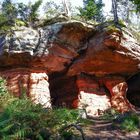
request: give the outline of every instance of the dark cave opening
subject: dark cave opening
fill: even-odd
[[[139,108],[140,108],[140,73],[138,73],[136,74],[131,77],[126,81],[128,86],[128,89],[126,95],[127,98],[131,104]]]
[[[54,77],[52,76],[49,80],[50,85],[49,87],[50,89],[52,106],[55,107],[64,107],[71,108],[75,108],[78,107],[74,105],[75,101],[77,101],[78,97],[78,92],[75,82],[76,81],[76,77],[70,77],[59,75],[58,75]]]

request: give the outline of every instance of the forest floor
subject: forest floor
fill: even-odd
[[[85,136],[86,140],[140,140],[140,137],[139,132],[132,132],[128,133],[127,131],[127,133],[119,129],[118,127],[114,126],[112,121],[108,121],[102,120],[98,118],[94,118],[93,121],[93,125],[89,125],[83,128],[83,129]]]
[[[118,127],[116,127],[118,126],[113,124],[115,123],[111,120],[108,120],[102,119],[98,117],[94,117],[96,118],[92,118],[92,120],[93,124],[88,125],[85,127],[83,127],[83,129],[85,136],[86,140],[140,140],[140,131],[138,132],[139,131],[131,132],[127,132],[122,130]],[[140,115],[140,111],[139,110],[138,115]]]

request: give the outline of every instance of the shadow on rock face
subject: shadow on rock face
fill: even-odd
[[[51,75],[49,79],[50,87],[49,86],[51,95],[52,102],[52,106],[57,107],[64,107],[73,108],[77,108],[77,104],[75,107],[74,104],[76,100],[77,102],[78,97],[78,93],[77,88],[75,83],[76,77],[70,77],[55,75],[55,77],[51,78]]]
[[[134,75],[127,80],[128,88],[127,95],[126,95],[128,100],[134,105],[137,107],[140,107],[140,73],[138,73]]]

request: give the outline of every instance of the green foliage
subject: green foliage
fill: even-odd
[[[116,25],[113,20],[109,20],[99,25],[100,28],[106,30],[104,31],[116,32],[120,32],[121,29],[126,28],[125,22],[123,20],[119,20],[117,26]]]
[[[44,7],[45,15],[46,13],[46,18],[48,19],[52,18],[56,16],[62,12],[62,5],[59,5],[54,2],[54,1],[50,1],[46,3]]]
[[[68,126],[72,124],[82,123],[82,119],[79,116],[79,114],[77,110],[71,110],[63,108],[61,109],[53,109],[55,110],[49,109],[45,109],[39,104],[34,104],[26,97],[25,99],[25,97],[21,99],[14,97],[8,93],[8,92],[5,85],[5,81],[2,79],[0,79],[0,139],[3,140],[7,140],[16,139],[21,140],[25,139],[42,140],[46,139],[51,140],[56,139],[60,137],[61,140],[65,137],[71,137],[68,135],[73,135],[73,133],[72,129],[64,130],[63,129]]]
[[[0,13],[0,30],[5,31],[9,30],[10,28],[11,30],[11,27],[16,25],[17,26],[21,26],[30,25],[28,24],[33,25],[29,23],[33,23],[37,20],[38,16],[38,10],[41,4],[42,4],[42,0],[39,0],[34,3],[35,4],[28,3],[30,4],[26,5],[22,3],[12,3],[12,1],[10,0],[4,0],[2,4],[2,9]]]
[[[94,1],[93,0],[89,0],[88,4],[85,6],[85,9],[81,8],[79,8],[80,16],[87,20],[89,20],[93,18],[93,16],[95,16],[97,12],[97,7]]]
[[[34,3],[35,4],[30,3],[27,5],[26,5],[22,3],[17,3],[17,7],[18,15],[20,19],[18,20],[22,21],[22,25],[24,21],[25,25],[28,24],[32,25],[29,23],[34,23],[38,18],[38,10],[42,3],[42,0],[39,0]]]
[[[38,0],[33,4],[31,6],[31,12],[29,16],[30,20],[30,21],[35,22],[33,21],[37,20],[38,14],[37,13],[39,8],[42,3],[42,0]]]
[[[11,99],[10,98],[10,94],[8,94],[8,91],[6,85],[6,81],[2,78],[0,76],[0,110],[2,110],[5,105],[6,101],[7,103],[7,98]]]
[[[116,126],[127,132],[134,131],[135,131],[139,130],[140,126],[140,117],[135,113],[131,112],[127,112],[123,114],[121,114],[115,110],[114,109],[110,109],[106,111],[103,116],[100,117],[103,119],[108,120],[112,120],[114,126]]]
[[[97,0],[96,5],[97,3],[97,13],[95,17],[96,21],[101,22],[102,22],[106,19],[105,18],[103,14],[103,7],[105,6],[102,1],[103,0]]]
[[[6,94],[8,92],[6,86],[6,81],[2,78],[0,76],[0,95]]]
[[[118,31],[118,30],[114,24],[110,24],[112,25],[107,26],[107,30],[110,31]]]
[[[131,114],[127,116],[126,116],[121,124],[121,128],[124,130],[129,132],[130,131],[137,131],[140,126],[140,119],[137,114],[131,113],[133,114]]]
[[[80,16],[86,20],[89,20],[93,19],[97,21],[102,21],[103,17],[102,12],[102,7],[104,6],[102,2],[103,1],[97,1],[97,2],[94,0],[85,0],[84,3],[85,4],[84,8],[79,7],[81,8],[79,8]]]
[[[13,20],[14,21],[17,16],[17,10],[15,6],[15,4],[13,4],[11,0],[4,0],[2,4],[2,12],[7,19],[9,20]]]
[[[129,0],[134,2],[133,3],[137,6],[136,7],[137,12],[140,12],[140,0]]]
[[[105,113],[100,117],[103,119],[108,120],[112,120],[116,119],[119,115],[119,112],[113,109],[109,109],[105,111]]]
[[[17,10],[15,4],[13,4],[11,0],[4,0],[2,4],[2,8],[0,12],[0,31],[3,32],[4,32],[10,29],[15,23],[15,21],[17,17]]]
[[[120,28],[116,27],[116,25],[114,24],[109,24],[111,25],[107,26],[106,30],[107,28],[107,31],[117,32],[121,30],[119,29],[122,28],[124,26],[119,24],[119,26]]]
[[[118,24],[122,27],[126,27],[126,25],[124,21],[123,20],[119,20],[119,23]]]
[[[31,10],[30,9],[30,5],[28,5],[21,3],[17,3],[18,15],[19,16],[21,20],[26,21],[28,21],[28,18]]]
[[[0,13],[0,27],[4,26],[2,25],[6,23],[7,23],[8,19],[7,21],[6,15],[5,17],[4,14]]]
[[[16,25],[19,26],[26,26],[26,23],[23,21],[19,19],[16,19]]]

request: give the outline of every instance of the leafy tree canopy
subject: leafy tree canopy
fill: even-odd
[[[17,10],[15,6],[15,4],[13,4],[11,0],[4,0],[2,4],[2,11],[3,15],[4,15],[9,19],[13,19],[17,17]]]
[[[34,23],[38,18],[39,14],[38,16],[38,10],[41,4],[42,4],[42,0],[37,0],[34,4],[30,3],[26,5],[22,3],[13,3],[12,0],[4,0],[2,4],[1,5],[2,9],[1,7],[0,16],[0,29],[3,30],[1,29],[6,29],[10,28],[10,27],[15,25],[17,21],[21,23],[19,20],[20,20],[26,23],[26,25],[33,25],[29,23]]]
[[[30,11],[31,10],[29,17],[30,15],[30,20],[33,21],[37,19],[38,15],[37,13],[39,8],[42,3],[42,0],[40,0],[36,1],[33,5],[32,3],[31,7]]]
[[[131,0],[129,1],[133,1],[136,6],[137,13],[138,12],[140,12],[140,0]]]
[[[59,5],[54,2],[54,1],[50,1],[46,3],[44,7],[45,14],[47,19],[52,18],[56,16],[60,13],[61,13],[63,9],[62,10],[62,5]]]

